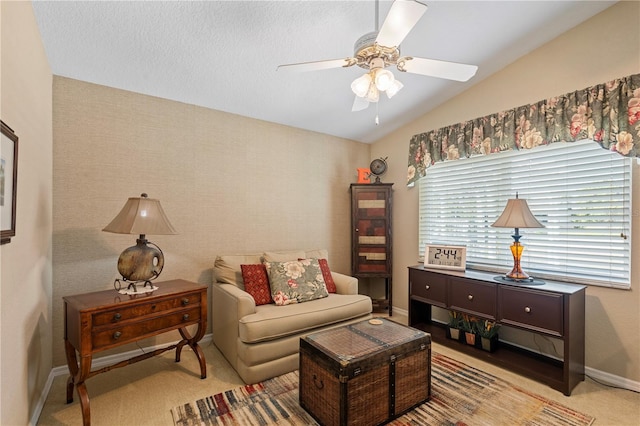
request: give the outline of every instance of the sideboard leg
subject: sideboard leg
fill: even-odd
[[[186,328],[181,328],[178,330],[183,339],[182,341],[178,343],[176,350],[176,362],[180,362],[180,355],[182,348],[187,343],[191,348],[199,362],[201,373],[201,379],[205,379],[207,375],[206,372],[206,362],[203,351],[197,342],[202,338],[203,332],[203,327],[202,323],[199,323],[195,336],[192,337]]]
[[[67,382],[66,397],[67,403],[73,403],[73,392],[75,384],[74,379],[78,374],[78,367],[76,353],[75,349],[68,340],[65,340],[65,348],[67,363],[70,374]]]
[[[90,426],[91,422],[90,415],[90,404],[89,399],[88,392],[86,388],[86,384],[83,382],[76,385],[77,392],[79,397],[82,414],[83,420],[83,426]]]

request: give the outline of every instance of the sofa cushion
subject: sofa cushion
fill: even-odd
[[[294,251],[270,252],[263,253],[263,260],[267,262],[279,262],[294,261],[300,258],[305,258],[306,256],[304,250],[296,250]]]
[[[239,339],[245,343],[254,343],[261,342],[310,331],[318,327],[324,326],[369,314],[372,310],[372,301],[367,295],[349,295],[329,294],[328,297],[300,304],[293,304],[282,307],[273,304],[257,306],[255,313],[244,316],[239,322]]]
[[[329,252],[325,249],[314,249],[316,250],[311,250],[305,251],[305,255],[304,257],[308,258],[312,258],[325,259],[329,260],[328,253]]]
[[[327,297],[328,294],[322,273],[317,259],[305,259],[282,262],[264,262],[268,274],[272,297],[276,305],[282,306],[294,303],[300,303],[321,298]]]
[[[257,264],[245,265],[241,265],[242,276],[244,283],[245,291],[251,295],[254,298],[256,305],[260,305],[273,303],[273,300],[271,296],[269,281],[265,266],[262,264]]]
[[[241,254],[239,255],[227,255],[217,256],[214,265],[214,275],[217,282],[232,284],[243,290],[244,290],[244,283],[241,272],[241,264],[257,264],[261,263],[261,254]]]

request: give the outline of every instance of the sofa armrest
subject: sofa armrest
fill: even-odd
[[[338,294],[351,294],[353,295],[358,294],[358,282],[357,278],[339,273],[331,271],[332,277],[335,283]]]
[[[245,316],[256,312],[256,308],[255,301],[251,295],[231,284],[220,283],[218,282],[212,285],[212,329],[213,339],[216,346],[235,369],[237,365],[237,341],[239,334],[239,320]]]
[[[214,295],[218,294],[219,296],[217,301],[213,297],[213,307],[227,312],[225,316],[230,316],[237,321],[247,315],[255,313],[256,309],[255,299],[250,294],[231,284],[221,283],[214,283]],[[233,315],[229,315],[233,312]]]

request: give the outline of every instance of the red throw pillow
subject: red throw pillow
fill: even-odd
[[[317,259],[325,282],[326,288],[328,293],[337,293],[337,289],[334,281],[331,274],[327,259]],[[303,260],[302,258],[297,260]]]
[[[250,265],[241,265],[241,270],[245,288],[245,291],[251,295],[254,298],[256,305],[261,305],[274,303],[272,299],[271,294],[267,272],[265,266],[262,264],[252,264]]]

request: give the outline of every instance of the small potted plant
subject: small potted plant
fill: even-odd
[[[460,330],[462,322],[462,315],[458,312],[451,310],[449,313],[449,320],[447,332],[448,337],[454,340],[460,341]]]
[[[475,335],[476,328],[475,324],[477,320],[475,317],[470,316],[467,314],[462,314],[462,329],[464,332],[466,344],[470,345],[475,346],[476,342],[476,333]]]
[[[482,349],[490,352],[494,352],[497,347],[499,339],[498,332],[500,325],[493,321],[487,320],[480,320],[476,322],[476,328],[477,332],[480,336],[481,340],[481,345]]]

